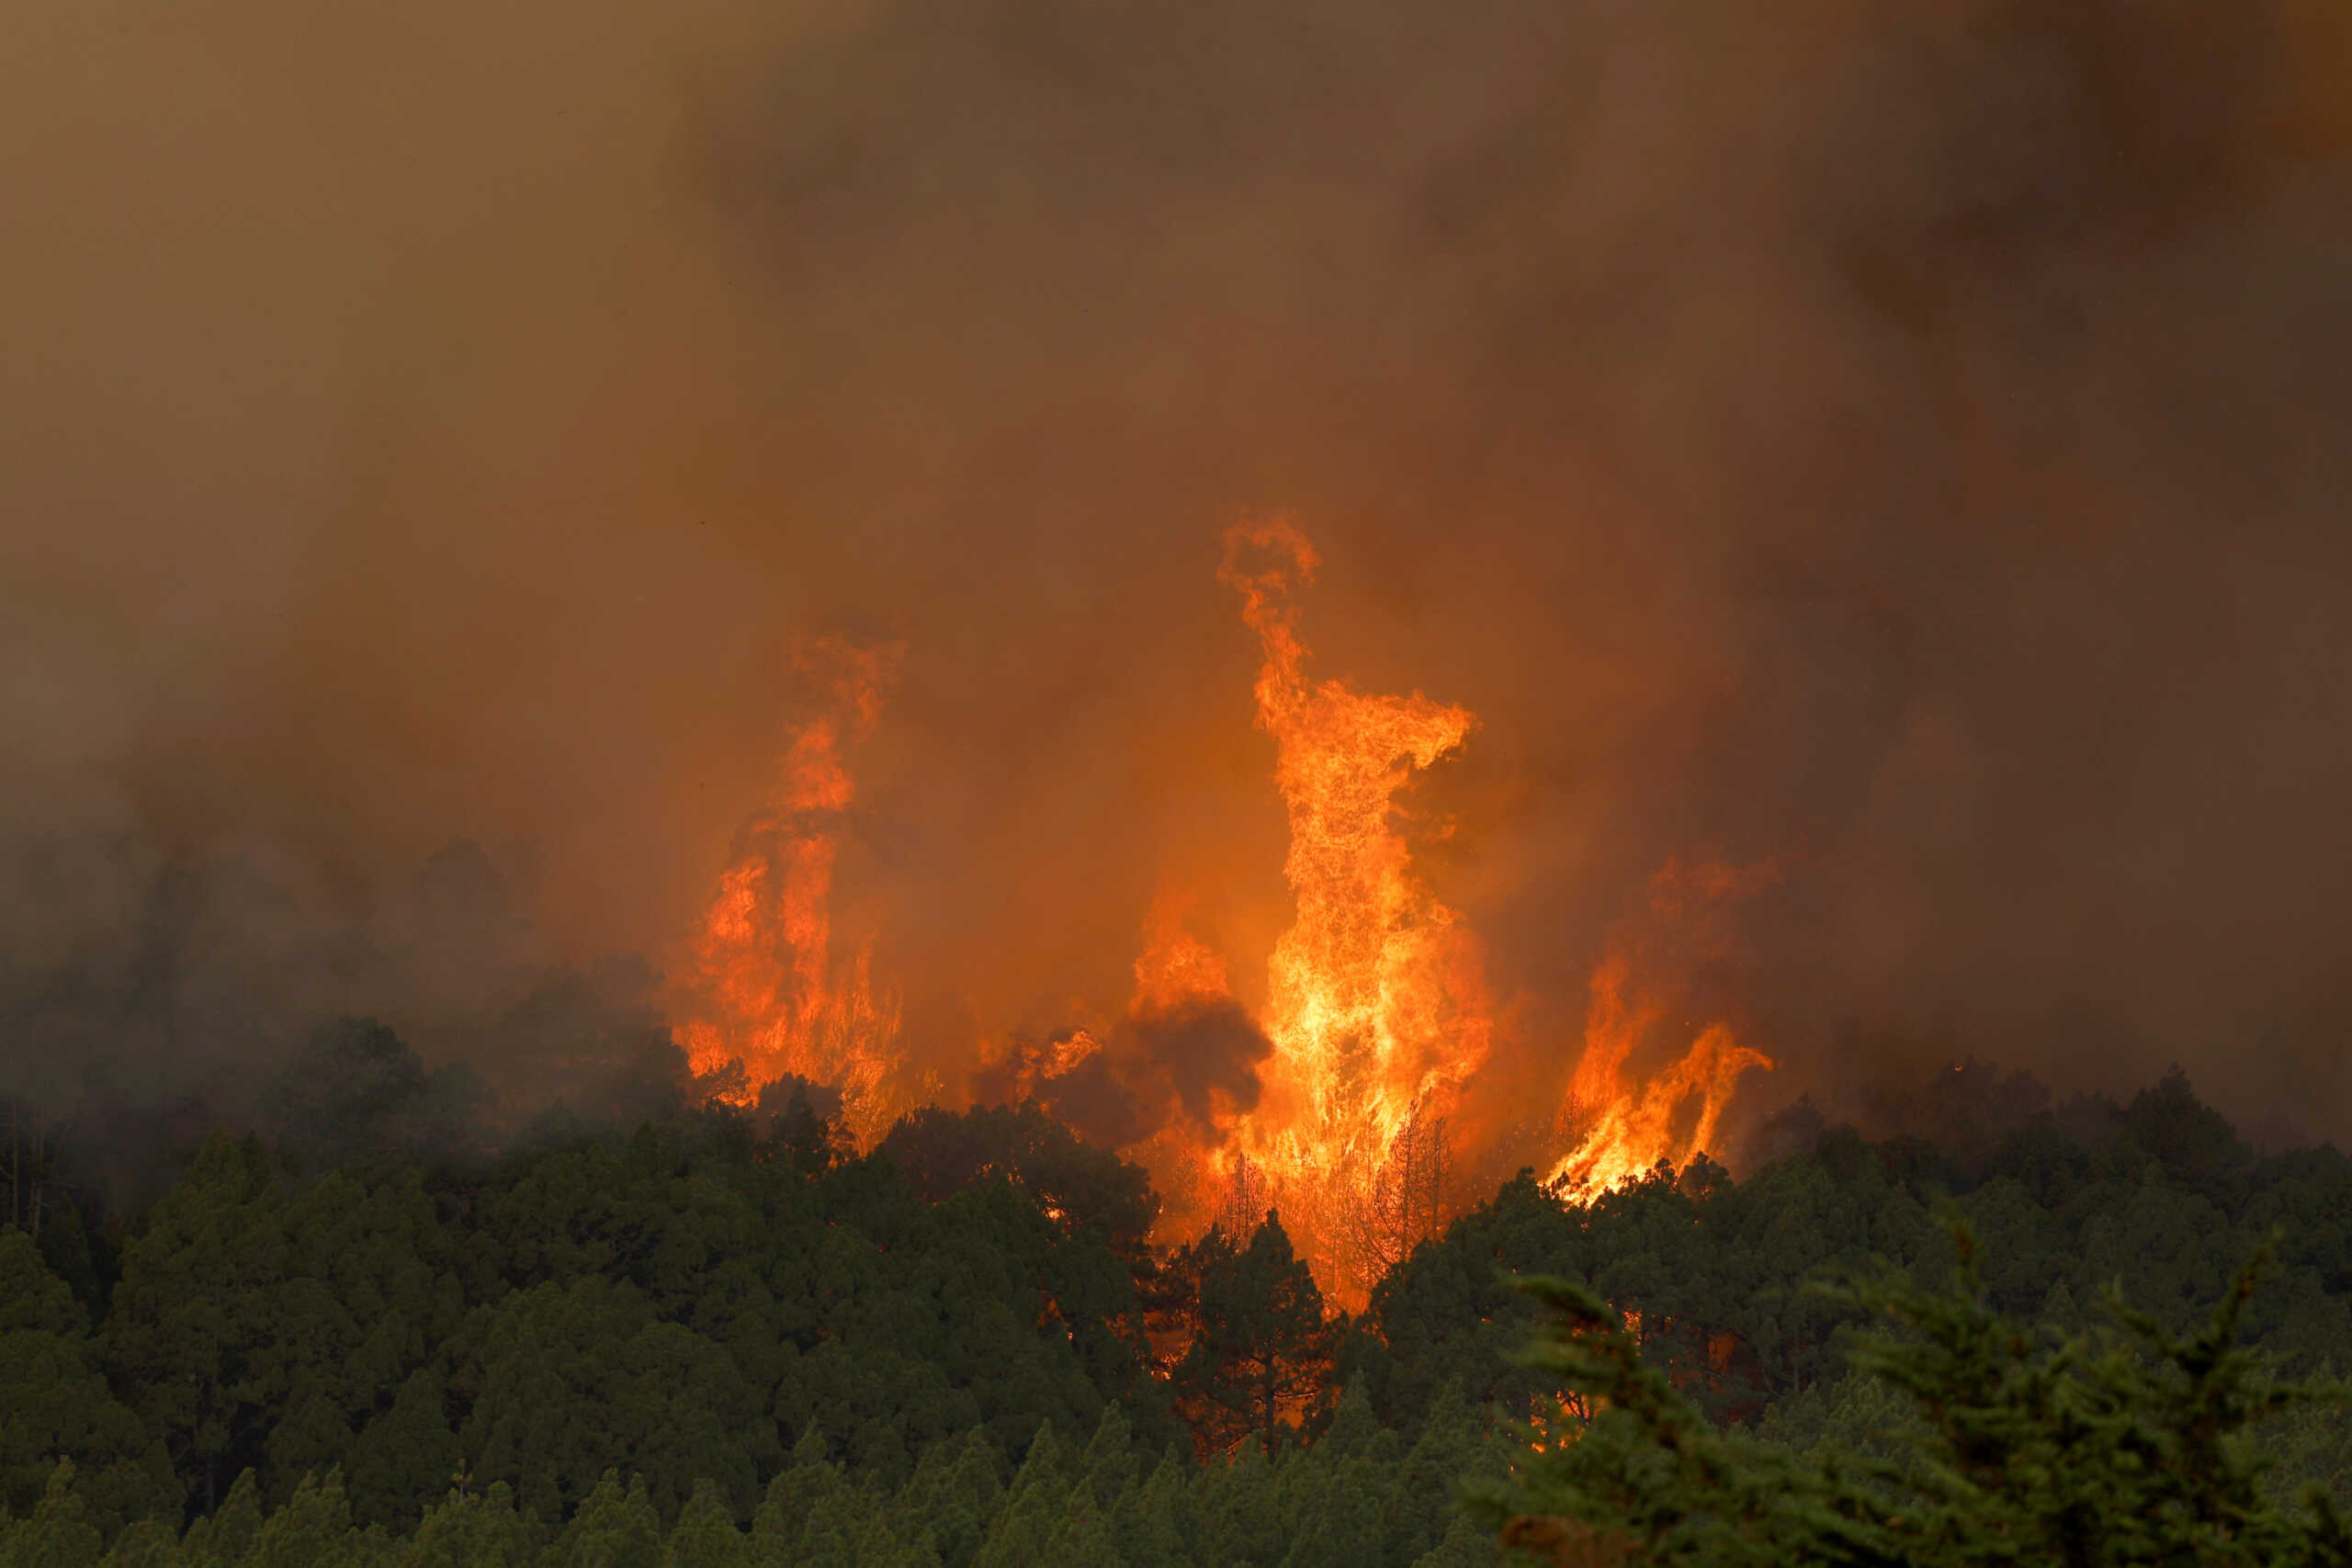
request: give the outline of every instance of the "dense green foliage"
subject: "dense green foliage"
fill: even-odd
[[[805,1088],[778,1091],[753,1111],[671,1104],[626,1133],[550,1118],[491,1159],[464,1119],[463,1081],[420,1074],[390,1035],[357,1025],[326,1032],[284,1091],[271,1137],[211,1134],[163,1198],[130,1216],[83,1196],[50,1202],[39,1236],[0,1228],[0,1564],[62,1562],[705,1563],[1454,1564],[1491,1560],[1492,1536],[1454,1506],[1464,1476],[1503,1477],[1514,1419],[1574,1437],[1595,1407],[1518,1358],[1542,1316],[1509,1274],[1555,1275],[1596,1294],[1644,1368],[1710,1433],[1739,1432],[1802,1467],[1837,1451],[1892,1463],[1923,1420],[1894,1367],[1847,1368],[1871,1303],[1806,1288],[1827,1271],[1940,1278],[1952,1260],[1939,1209],[1954,1205],[1983,1240],[1984,1304],[2053,1341],[2093,1322],[2111,1280],[2166,1335],[2189,1335],[2263,1236],[2278,1235],[2271,1275],[2233,1329],[2298,1373],[2352,1365],[2352,1163],[2325,1149],[2258,1158],[2176,1077],[2130,1103],[1951,1117],[1944,1145],[1808,1128],[1788,1154],[1739,1182],[1705,1163],[1575,1206],[1522,1175],[1418,1249],[1379,1285],[1362,1317],[1330,1319],[1277,1220],[1164,1252],[1148,1239],[1157,1205],[1141,1174],[1032,1111],[924,1111],[857,1156]],[[2325,1404],[2271,1414],[2262,1439],[2283,1461],[2266,1495],[2352,1481],[2352,1427]]]
[[[554,1122],[494,1164],[451,1159],[447,1120],[419,1115],[423,1082],[375,1031],[322,1034],[328,1070],[356,1065],[356,1106],[315,1089],[308,1139],[212,1136],[90,1280],[89,1306],[56,1271],[79,1211],[52,1206],[42,1239],[0,1228],[0,1486],[15,1523],[0,1535],[1,1562],[361,1563],[933,1563],[1451,1562],[1481,1538],[1454,1509],[1450,1483],[1500,1451],[1463,1403],[1407,1445],[1373,1421],[1366,1399],[1331,1400],[1324,1306],[1274,1220],[1240,1243],[1216,1234],[1171,1258],[1147,1244],[1157,1204],[1141,1174],[1031,1110],[919,1113],[859,1158],[800,1093],[755,1111],[680,1108],[626,1136]],[[1240,1453],[1208,1461],[1181,1408]],[[1173,1377],[1154,1338],[1189,1345]]]
[[[2352,1563],[2352,1532],[2324,1486],[2284,1503],[2263,1484],[2267,1462],[2253,1438],[2260,1422],[2337,1395],[2276,1383],[2237,1337],[2258,1270],[2242,1269],[2202,1331],[2177,1338],[2146,1316],[2110,1303],[2120,1332],[2047,1343],[1990,1308],[1972,1236],[1960,1226],[1957,1278],[1940,1295],[1896,1275],[1844,1294],[1849,1303],[1891,1318],[1900,1331],[1862,1339],[1855,1361],[1906,1406],[1890,1452],[1872,1458],[1825,1443],[1804,1454],[1715,1427],[1645,1358],[1617,1310],[1582,1285],[1554,1280],[1524,1280],[1521,1289],[1554,1313],[1527,1366],[1555,1379],[1589,1412],[1570,1443],[1544,1443],[1524,1457],[1512,1482],[1485,1486],[1482,1510],[1502,1521],[1504,1541],[1565,1564],[1637,1561],[1657,1566],[1815,1563],[1932,1566],[2014,1562],[2094,1565],[2187,1562],[2248,1567]]]
[[[1835,1403],[1870,1397],[1845,1383],[1849,1337],[1869,1315],[1858,1303],[1808,1291],[1809,1282],[1891,1266],[1938,1280],[1953,1260],[1939,1211],[1950,1203],[1981,1239],[1987,1301],[2001,1313],[2064,1334],[2092,1325],[2109,1283],[2173,1334],[2188,1332],[2275,1228],[2280,1236],[2270,1278],[2245,1311],[2244,1336],[2297,1374],[2352,1369],[2352,1161],[2326,1147],[2257,1157],[2177,1074],[2119,1108],[2094,1101],[1972,1129],[1965,1102],[1951,1109],[1951,1145],[1866,1141],[1848,1127],[1823,1131],[1808,1149],[1736,1181],[1704,1161],[1679,1173],[1664,1170],[1584,1207],[1563,1205],[1523,1174],[1389,1274],[1340,1350],[1341,1375],[1364,1377],[1381,1419],[1410,1431],[1416,1412],[1442,1383],[1458,1382],[1475,1400],[1529,1415],[1550,1394],[1545,1380],[1515,1361],[1540,1315],[1508,1279],[1524,1273],[1579,1280],[1630,1315],[1644,1355],[1713,1419],[1817,1431]]]
[[[1022,1453],[1043,1423],[1089,1432],[1117,1399],[1155,1448],[1177,1435],[1163,1391],[1143,1367],[1131,1274],[1100,1224],[1058,1224],[1001,1176],[926,1202],[888,1159],[850,1160],[812,1176],[766,1152],[741,1122],[718,1116],[646,1126],[626,1142],[584,1138],[514,1157],[484,1179],[434,1187],[411,1165],[290,1180],[254,1141],[215,1136],[125,1249],[110,1310],[92,1348],[197,1506],[210,1509],[247,1468],[270,1506],[288,1500],[304,1476],[340,1467],[363,1521],[403,1526],[458,1472],[514,1486],[521,1505],[554,1518],[582,1504],[608,1468],[642,1475],[665,1518],[708,1479],[745,1517],[785,1456],[780,1435],[813,1429],[857,1468],[901,1483],[923,1450],[978,1427],[1004,1453]]]
[[[1114,1404],[1083,1444],[1042,1427],[1019,1465],[1009,1469],[981,1427],[932,1449],[896,1488],[831,1460],[821,1435],[803,1437],[745,1519],[716,1483],[704,1483],[667,1516],[645,1482],[605,1472],[564,1521],[521,1505],[508,1483],[450,1486],[411,1529],[364,1528],[340,1475],[302,1482],[283,1506],[266,1512],[250,1474],[182,1539],[153,1520],[130,1526],[106,1554],[98,1514],[77,1495],[71,1466],[61,1467],[28,1517],[0,1532],[0,1565],[89,1568],[97,1563],[259,1568],[1173,1568],[1205,1562],[1321,1568],[1467,1568],[1491,1555],[1486,1532],[1450,1506],[1451,1483],[1493,1454],[1466,1406],[1449,1406],[1409,1450],[1375,1425],[1362,1400],[1342,1401],[1321,1442],[1269,1459],[1250,1445],[1232,1462],[1200,1467],[1181,1451],[1149,1454]]]

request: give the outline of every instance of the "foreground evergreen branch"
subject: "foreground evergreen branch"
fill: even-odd
[[[1645,1362],[1618,1312],[1584,1286],[1551,1278],[1521,1282],[1550,1314],[1525,1360],[1594,1413],[1568,1440],[1532,1440],[1511,1483],[1482,1487],[1473,1500],[1510,1546],[1562,1565],[1912,1564],[1925,1568],[1999,1563],[2247,1565],[2352,1564],[2352,1530],[2318,1487],[2289,1505],[2267,1495],[2251,1427],[2329,1392],[2271,1380],[2261,1358],[2238,1343],[2243,1317],[2267,1258],[2267,1248],[2240,1270],[2203,1328],[2184,1339],[2111,1300],[2119,1333],[2079,1337],[2050,1348],[1986,1304],[1973,1235],[1952,1225],[1960,1263],[1942,1292],[1894,1274],[1834,1294],[1893,1324],[1862,1342],[1854,1365],[1907,1395],[1921,1418],[1892,1460],[1867,1460],[1831,1444],[1803,1456],[1710,1425],[1660,1370]]]

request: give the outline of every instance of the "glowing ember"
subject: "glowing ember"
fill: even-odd
[[[749,1103],[761,1086],[790,1074],[840,1088],[853,1133],[869,1142],[895,1112],[885,1089],[898,1058],[896,1000],[874,994],[867,948],[839,961],[833,952],[831,902],[837,845],[854,791],[845,754],[873,729],[899,650],[860,649],[836,638],[814,644],[797,662],[829,698],[825,709],[793,731],[775,800],[747,825],[692,949],[692,977],[680,1006],[678,1035],[695,1074],[725,1083],[724,1097]]]

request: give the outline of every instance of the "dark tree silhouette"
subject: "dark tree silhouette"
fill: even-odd
[[[1335,1334],[1324,1320],[1322,1299],[1304,1261],[1296,1258],[1276,1214],[1270,1212],[1245,1247],[1237,1247],[1218,1228],[1193,1252],[1197,1275],[1196,1335],[1174,1378],[1182,1405],[1205,1448],[1223,1449],[1253,1433],[1272,1450],[1280,1428],[1298,1422],[1328,1388]]]

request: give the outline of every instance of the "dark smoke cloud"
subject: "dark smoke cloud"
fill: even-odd
[[[1044,1042],[1018,1041],[997,1061],[985,1063],[970,1076],[971,1098],[979,1105],[1033,1101],[1083,1136],[1113,1148],[1137,1144],[1161,1129],[1177,1128],[1203,1145],[1222,1143],[1219,1120],[1255,1109],[1261,1096],[1260,1066],[1273,1047],[1250,1013],[1231,999],[1195,998],[1122,1021],[1099,1035],[1066,1031]]]
[[[249,845],[305,893],[235,926],[237,987],[301,998],[324,901],[378,898],[452,837],[536,846],[530,913],[552,959],[667,953],[761,795],[791,711],[790,647],[830,627],[907,640],[907,674],[873,739],[840,883],[882,938],[917,1050],[957,1082],[978,1034],[1039,1037],[1117,1005],[1154,890],[1183,883],[1248,1004],[1286,908],[1268,741],[1250,728],[1253,648],[1213,577],[1218,529],[1244,509],[1291,509],[1328,558],[1302,623],[1324,671],[1471,705],[1482,727],[1411,805],[1453,829],[1423,864],[1485,935],[1515,1033],[1489,1082],[1518,1100],[1565,1070],[1593,958],[1671,856],[1784,863],[1725,959],[1747,1027],[1820,1103],[1894,1059],[1973,1052],[2072,1087],[2143,1082],[2172,1059],[2268,1136],[2327,1134],[2352,1107],[2352,222],[2347,23],[2333,3],[1521,4],[1160,7],[1024,0],[754,8],[220,3],[177,14],[101,0],[40,7],[0,73],[0,286],[16,348],[0,362],[0,717],[8,863],[95,855],[89,869],[11,875],[0,929],[33,968],[124,951],[154,868]]]
[[[10,845],[6,901],[19,928],[0,956],[0,1029],[13,1048],[0,1055],[0,1097],[24,1097],[57,1116],[115,1115],[126,1105],[187,1103],[232,1122],[269,1121],[285,1076],[328,1070],[304,1057],[329,1020],[371,1018],[435,1064],[463,1062],[514,1122],[560,1098],[584,1108],[661,1033],[648,971],[621,962],[575,968],[560,963],[529,914],[515,874],[470,842],[446,846],[408,878],[375,887],[328,886],[312,867],[251,844],[218,844],[206,852],[166,856],[151,837],[88,834],[28,839]]]

